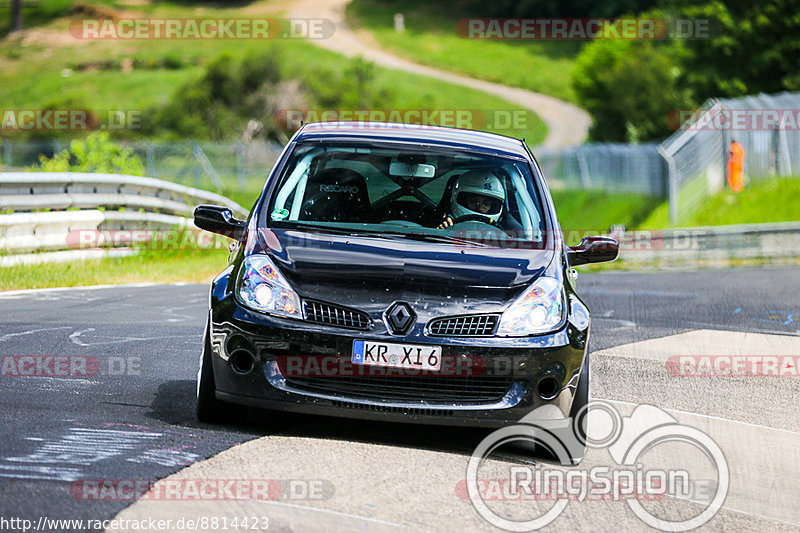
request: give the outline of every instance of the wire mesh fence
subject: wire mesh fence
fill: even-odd
[[[668,180],[667,168],[656,144],[631,145],[627,144],[586,144],[578,147],[556,150],[538,149],[537,159],[551,187],[569,189],[591,189],[622,193],[629,192],[658,197],[666,197]]]
[[[659,149],[667,162],[669,171],[670,220],[674,224],[685,220],[700,208],[705,198],[726,186],[726,179],[732,171],[728,166],[730,145],[735,140],[744,150],[743,177],[745,186],[774,177],[800,177],[800,93],[786,92],[774,95],[761,94],[733,99],[710,99],[678,131],[663,142]]]
[[[167,142],[139,141],[119,143],[129,148],[141,159],[147,176],[205,189],[237,191],[260,188],[282,149],[280,145],[263,142],[219,142],[173,141]],[[5,139],[0,147],[3,165],[6,170],[17,170],[28,169],[38,165],[40,156],[50,157],[68,147],[68,143],[57,141],[37,141],[13,142]]]
[[[276,144],[264,143],[174,141],[170,142],[142,141],[120,143],[132,150],[143,162],[147,176],[203,188],[241,190],[263,185],[263,181],[276,160],[282,147]],[[595,189],[616,192],[634,192],[654,196],[666,196],[667,173],[657,145],[589,144],[574,148],[559,150],[537,150],[538,161],[552,187],[573,189]],[[68,147],[67,143],[55,141],[25,142],[12,142],[7,140],[2,143],[4,167],[9,170],[30,168],[38,164],[40,155],[48,157]]]
[[[774,95],[763,94],[734,99],[710,99],[698,110],[688,112],[692,116],[675,133],[660,144],[587,144],[577,147],[556,150],[538,149],[536,156],[552,188],[600,190],[615,193],[634,193],[661,198],[669,198],[671,224],[681,223],[699,209],[705,198],[726,186],[728,155],[731,142],[735,139],[744,149],[744,185],[777,176],[800,176],[800,93],[782,93]],[[147,176],[212,190],[247,191],[259,190],[283,147],[276,144],[257,142],[138,141],[123,143],[134,151],[144,163]],[[67,147],[66,143],[56,141],[20,142],[5,139],[0,147],[1,164],[8,170],[30,168],[37,165],[40,155],[49,156]]]

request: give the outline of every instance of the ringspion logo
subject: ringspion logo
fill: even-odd
[[[492,525],[505,531],[522,532],[538,530],[553,523],[572,502],[597,501],[624,501],[637,518],[653,528],[671,532],[689,531],[705,524],[716,515],[726,498],[730,483],[730,472],[724,452],[710,436],[696,428],[680,423],[666,411],[651,405],[639,405],[626,418],[609,402],[592,400],[573,417],[564,418],[556,406],[542,406],[524,417],[518,423],[495,430],[480,442],[469,459],[465,479],[456,484],[455,491],[458,498],[469,499],[478,513]],[[545,464],[521,465],[506,461],[507,473],[497,478],[478,475],[496,450],[511,445],[533,445],[550,451],[563,467],[578,463],[587,449],[605,450],[610,460],[609,465],[570,468],[552,467]],[[642,505],[666,497],[692,500],[700,511],[690,516],[671,516],[658,507]],[[495,501],[526,502],[523,519],[509,507],[487,505]],[[690,457],[701,460],[702,468],[691,468]],[[658,462],[644,464],[643,456],[659,458]],[[545,506],[529,504],[538,501],[553,503]]]

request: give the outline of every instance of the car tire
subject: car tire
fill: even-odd
[[[587,438],[586,429],[588,425],[588,410],[585,409],[589,402],[590,370],[589,352],[587,348],[587,353],[579,378],[570,412],[570,417],[573,422],[573,428],[576,440],[579,445],[570,450],[570,455],[574,466],[579,464],[585,455]]]
[[[225,416],[230,414],[230,405],[216,398],[216,387],[213,372],[212,357],[213,357],[210,340],[210,321],[206,327],[204,337],[203,350],[198,372],[197,383],[196,416],[199,422],[218,423],[223,421]]]

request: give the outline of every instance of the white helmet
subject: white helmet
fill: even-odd
[[[474,170],[465,173],[458,177],[453,185],[451,199],[451,207],[452,215],[456,218],[468,215],[481,215],[496,220],[501,216],[505,200],[505,191],[500,179],[488,170]]]

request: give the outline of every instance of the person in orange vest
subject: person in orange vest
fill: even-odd
[[[744,149],[736,140],[732,140],[729,150],[729,157],[727,167],[727,177],[730,188],[735,193],[742,191],[744,186],[743,172],[744,162]]]

